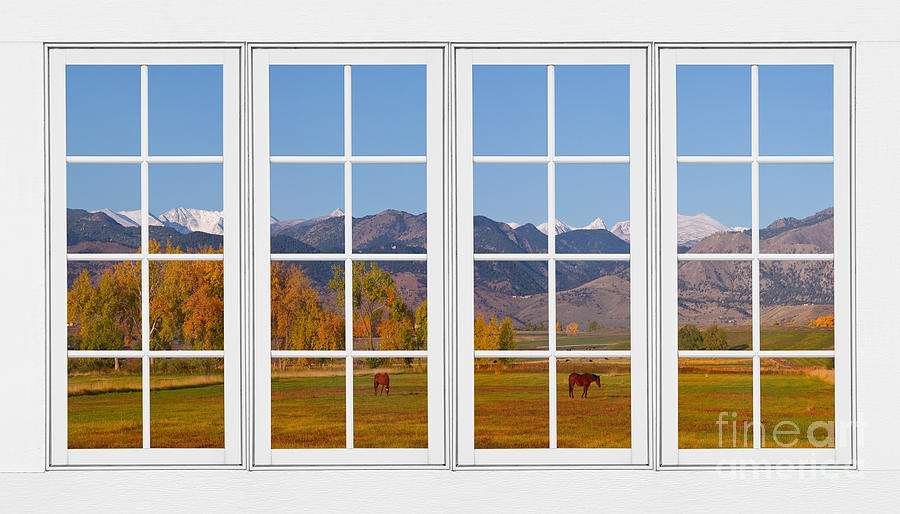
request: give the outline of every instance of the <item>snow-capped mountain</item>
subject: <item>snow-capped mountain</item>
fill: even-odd
[[[574,230],[571,226],[557,219],[555,225],[555,232],[557,235]],[[548,234],[548,225],[546,222],[537,226],[537,229],[544,234]]]
[[[344,212],[339,207],[327,215],[306,219],[294,219],[281,221],[270,215],[270,233],[273,235],[278,233],[285,229],[300,225],[316,223],[326,219],[344,216]]]
[[[203,232],[220,235],[224,234],[223,213],[220,211],[210,211],[190,208],[176,207],[168,211],[157,217],[163,223],[183,233],[192,232]]]
[[[169,226],[181,233],[198,232],[220,235],[224,233],[223,215],[222,211],[213,211],[180,207],[169,210],[158,217],[149,212],[149,226]],[[124,227],[140,227],[141,210],[113,212],[109,208],[91,212],[102,212]]]
[[[506,224],[512,229],[514,230],[522,226],[521,224],[514,222],[507,222]]]
[[[584,227],[574,227],[557,219],[555,227],[557,235],[575,230],[606,230],[607,228],[603,220],[599,217]],[[537,226],[537,229],[544,234],[548,234],[547,223],[543,223]],[[510,227],[514,229],[521,225],[514,223],[507,223]]]
[[[733,229],[704,213],[691,216],[678,214],[677,224],[678,226],[678,246],[692,246],[704,238],[716,233],[740,230],[740,228]]]
[[[625,220],[627,221],[617,222],[610,231],[612,233],[624,241],[629,242],[630,240],[630,220]]]

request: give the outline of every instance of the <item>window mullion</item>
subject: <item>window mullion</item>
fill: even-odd
[[[354,448],[353,385],[353,356],[349,352],[353,347],[353,288],[352,233],[352,135],[351,118],[352,114],[351,87],[351,81],[352,73],[350,65],[345,65],[343,69],[344,73],[344,186],[344,247],[345,269],[344,277],[345,289],[345,348],[348,352],[345,362],[345,410],[346,448]]]
[[[555,382],[556,378],[556,359],[554,355],[556,348],[556,304],[555,299],[556,283],[555,238],[556,240],[555,186],[555,68],[552,64],[547,66],[547,136],[548,160],[547,164],[548,178],[548,294],[548,348],[550,355],[548,368],[549,378],[548,382],[549,394],[549,448],[557,448],[557,403]]]
[[[149,277],[150,273],[148,256],[149,252],[149,165],[148,161],[149,121],[149,102],[148,65],[141,65],[140,72],[140,108],[141,126],[140,131],[141,165],[141,280],[142,358],[142,418],[143,448],[151,448],[150,431],[150,359],[149,355],[150,339]]]
[[[753,259],[752,264],[752,324],[753,371],[753,411],[752,415],[754,448],[760,448],[762,432],[761,421],[761,366],[759,353],[760,347],[760,299],[759,220],[759,98],[758,65],[751,65],[751,150],[752,154],[751,173],[751,211],[751,229]]]

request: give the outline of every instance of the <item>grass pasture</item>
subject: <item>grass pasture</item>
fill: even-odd
[[[751,359],[681,359],[679,365],[679,403],[678,408],[679,448],[740,448],[753,446],[752,422],[753,398],[752,363]],[[823,440],[825,446],[834,447],[834,442],[825,429],[815,430],[813,442],[807,436],[807,429],[815,422],[834,422],[833,366],[824,359],[761,359],[761,445],[765,447],[779,447],[773,431],[792,431],[795,425],[798,434],[778,437],[783,446],[798,448],[815,446],[816,441]]]
[[[574,336],[568,336],[563,332],[557,332],[557,348],[572,350],[626,350],[630,348],[630,329],[624,328],[622,329],[608,329],[595,332],[581,333]],[[518,350],[547,350],[549,342],[549,336],[547,331],[516,331],[514,337]]]
[[[68,380],[68,448],[138,448],[142,446],[142,379],[139,373],[96,372],[71,374]],[[150,438],[152,448],[224,448],[224,380],[220,372],[208,374],[168,374],[151,376],[150,411]]]
[[[557,446],[561,448],[604,448],[631,447],[630,372],[627,359],[559,359],[557,366],[556,383],[557,405]],[[496,362],[490,359],[477,359],[475,374],[475,447],[483,449],[492,448],[547,448],[549,444],[549,416],[548,381],[549,377],[547,361],[516,359],[505,362]],[[569,398],[568,377],[571,372],[599,374],[602,387],[591,384],[586,398],[580,398],[583,388],[576,386],[573,392],[575,398]]]
[[[424,364],[408,366],[398,363],[388,363],[375,368],[358,366],[354,375],[354,448],[424,448],[428,447],[427,373]],[[280,449],[291,448],[342,448],[346,446],[346,381],[342,360],[339,365],[330,365],[326,367],[294,368],[282,371],[273,368],[272,385],[272,447]],[[390,377],[390,394],[374,395],[374,373],[387,372]]]

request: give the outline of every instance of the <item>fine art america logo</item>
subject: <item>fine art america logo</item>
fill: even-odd
[[[835,446],[835,421],[815,421],[810,423],[804,432],[798,424],[792,421],[784,420],[771,425],[760,423],[760,447],[792,448],[799,447],[829,448]],[[746,420],[738,420],[738,412],[720,411],[716,423],[718,430],[718,448],[753,448],[753,423]]]

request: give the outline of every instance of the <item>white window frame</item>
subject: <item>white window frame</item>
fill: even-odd
[[[457,200],[456,239],[458,247],[457,336],[457,442],[456,457],[458,467],[576,467],[649,468],[648,354],[650,346],[648,327],[647,209],[649,196],[647,158],[649,123],[648,69],[649,45],[549,45],[545,47],[506,45],[460,45],[455,47],[455,87]],[[474,254],[473,239],[473,162],[535,162],[548,164],[548,220],[555,220],[555,162],[630,163],[631,255],[605,254],[555,255],[555,231],[549,230],[547,254]],[[549,379],[549,448],[521,449],[474,449],[474,358],[531,357],[549,358],[549,377],[555,377],[555,357],[577,358],[598,356],[631,358],[631,448],[556,448],[556,382]],[[555,326],[555,260],[630,261],[631,293],[631,349],[624,351],[556,351],[554,332],[551,327],[549,350],[542,351],[475,351],[473,327],[474,313],[474,260],[525,260],[549,262],[548,281],[549,327]],[[630,155],[567,158],[554,156],[554,65],[629,65],[630,111]],[[548,155],[541,157],[473,156],[472,65],[548,65]]]
[[[241,376],[241,247],[240,171],[241,167],[240,128],[240,49],[235,47],[183,48],[112,48],[57,47],[49,49],[49,76],[50,262],[49,467],[140,466],[242,467],[243,443]],[[67,449],[67,359],[71,357],[113,357],[142,359],[142,381],[143,448],[125,449]],[[224,210],[226,219],[222,253],[213,255],[171,254],[148,254],[149,228],[148,168],[151,163],[221,163],[223,168]],[[66,156],[66,65],[141,65],[141,152],[134,156]],[[69,162],[88,163],[133,163],[141,166],[141,254],[67,254],[66,229],[66,167]],[[198,260],[223,260],[224,272],[224,345],[221,351],[151,351],[149,343],[149,261]],[[148,153],[149,126],[148,65],[196,65],[221,64],[223,81],[223,152],[221,156],[153,156]],[[66,289],[67,261],[138,261],[142,263],[142,350],[126,351],[84,351],[67,349],[66,331],[67,293]],[[224,448],[150,448],[150,357],[183,358],[210,357],[224,359]]]
[[[445,155],[444,149],[446,133],[445,45],[348,45],[339,47],[322,45],[251,45],[252,72],[253,194],[255,216],[253,265],[255,318],[253,357],[254,383],[252,418],[253,468],[386,466],[397,467],[448,467],[446,418],[445,357],[446,350],[444,296]],[[270,166],[271,162],[288,163],[344,163],[345,211],[344,253],[331,254],[280,254],[278,261],[343,261],[347,267],[354,261],[427,261],[428,348],[421,351],[353,351],[351,273],[345,273],[346,350],[337,351],[271,351],[270,299]],[[271,156],[269,152],[269,65],[344,65],[344,156]],[[365,254],[352,252],[352,197],[351,171],[353,163],[425,163],[427,176],[427,254]],[[271,358],[343,358],[346,362],[346,448],[320,449],[271,449]],[[426,156],[352,156],[351,70],[352,65],[426,65]],[[369,357],[427,357],[428,448],[353,448],[353,359]]]
[[[660,467],[703,467],[727,465],[761,465],[851,467],[853,463],[854,430],[852,422],[851,365],[852,332],[851,287],[851,113],[851,45],[758,47],[698,47],[662,47],[659,52],[660,203],[661,309],[660,326],[662,334],[660,418],[661,430]],[[759,156],[758,91],[758,65],[826,64],[834,66],[834,135],[833,158],[802,156]],[[747,163],[752,164],[753,246],[750,254],[714,254],[697,256],[677,253],[677,166],[678,162]],[[763,254],[759,253],[758,172],[760,163],[834,163],[834,254]],[[681,157],[677,156],[676,67],[683,64],[722,65],[751,65],[751,104],[752,143],[750,156],[699,156]],[[760,448],[760,357],[833,357],[835,361],[835,448]],[[678,449],[678,357],[748,358],[753,360],[753,448]],[[835,349],[822,351],[760,351],[759,324],[760,303],[759,262],[791,259],[832,261],[834,266]],[[678,262],[704,260],[753,262],[753,349],[744,351],[678,351]]]

